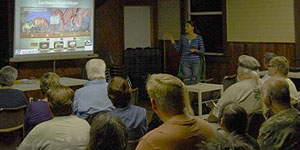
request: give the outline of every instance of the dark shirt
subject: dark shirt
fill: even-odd
[[[120,117],[126,126],[128,131],[128,139],[131,140],[139,139],[141,137],[145,134],[146,134],[148,126],[147,127],[147,122],[146,109],[144,108],[132,105],[130,105],[124,108],[116,108],[109,112],[107,113],[111,115]]]
[[[0,108],[9,108],[18,107],[24,105],[28,105],[28,100],[25,95],[23,91],[18,90],[14,89],[0,89]]]
[[[253,137],[247,134],[243,134],[245,135],[237,135],[242,138],[242,140],[248,144],[249,145],[253,147],[253,149],[258,150],[260,150],[260,148],[256,139]]]
[[[258,141],[259,145],[262,150],[295,150],[299,150],[300,148],[300,115],[299,111],[293,108],[289,108],[291,109],[284,110],[276,114],[264,122],[261,127],[259,132]]]
[[[48,102],[40,100],[32,103],[28,106],[25,117],[25,127],[26,135],[37,125],[42,122],[47,121],[51,119],[52,119],[52,117],[48,106]]]

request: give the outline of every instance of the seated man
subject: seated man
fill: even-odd
[[[223,130],[225,130],[225,135],[232,134],[240,137],[242,141],[243,141],[252,147],[256,150],[259,150],[259,146],[255,138],[252,137],[246,133],[246,130],[248,122],[248,116],[245,110],[237,104],[235,103],[230,103],[226,105],[225,106],[225,107],[221,109],[221,112],[220,125]]]
[[[270,52],[266,52],[264,55],[264,59],[263,64],[265,68],[268,68],[269,63],[271,59],[277,56],[276,54]],[[262,82],[266,81],[270,76],[268,72],[261,80],[262,80]]]
[[[260,129],[258,138],[258,142],[262,150],[296,150],[300,149],[300,112],[292,107],[291,106],[289,88],[287,81],[282,78],[272,77],[266,81],[263,85],[262,94],[263,92],[264,101],[265,105],[271,110],[273,115],[263,123]]]
[[[44,74],[43,74],[41,78],[40,79],[40,83],[41,93],[43,94],[44,98],[37,101],[31,103],[27,108],[25,118],[25,122],[24,127],[25,125],[25,131],[26,135],[38,124],[45,121],[52,119],[52,117],[50,111],[48,107],[48,100],[45,94],[50,87],[59,85],[59,76],[55,73],[49,72]]]
[[[285,79],[289,85],[290,95],[291,101],[293,104],[297,103],[299,97],[297,91],[295,84],[288,78],[289,67],[289,63],[287,59],[283,56],[279,56],[272,58],[269,63],[268,68],[268,72],[270,76],[277,77],[281,77]]]
[[[75,94],[73,110],[74,114],[83,119],[88,119],[89,116],[96,113],[103,111],[109,111],[113,109],[114,107],[111,101],[109,100],[107,90],[107,84],[105,78],[105,73],[106,67],[105,62],[101,59],[92,59],[87,62],[86,67],[87,74],[88,78],[90,81],[87,83],[83,85],[85,86],[81,88],[76,91]]]
[[[25,95],[23,91],[12,89],[12,86],[18,75],[18,70],[11,66],[4,66],[0,71],[0,108],[9,108],[18,107],[24,105],[28,105],[28,100]]]
[[[88,150],[125,150],[127,145],[128,140],[128,136],[125,125],[119,117],[113,116],[106,114],[97,114],[93,119],[92,124],[91,122],[90,138],[89,143],[87,147]]]
[[[225,91],[216,105],[216,106],[210,113],[208,120],[211,122],[217,122],[217,118],[219,117],[220,108],[224,107],[224,105],[229,103],[231,102],[235,102],[239,104],[240,106],[246,110],[247,114],[249,114],[256,111],[262,110],[263,104],[261,99],[257,92],[255,92],[258,88],[258,86],[261,82],[257,73],[258,69],[260,66],[259,62],[253,57],[245,55],[241,55],[238,60],[237,77],[238,82],[232,85],[228,88]]]
[[[134,140],[138,139],[144,135],[147,131],[147,118],[146,109],[138,106],[130,105],[129,104],[131,97],[131,90],[132,90],[129,85],[128,81],[120,77],[115,77],[109,82],[108,87],[108,95],[113,104],[116,108],[109,112],[107,113],[116,116],[117,116],[121,118],[125,124],[128,130],[128,139],[130,140]]]
[[[197,146],[202,145],[211,138],[215,138],[215,133],[209,123],[198,117],[192,115],[191,109],[185,86],[181,80],[171,75],[165,74],[155,74],[150,76],[147,82],[146,86],[148,94],[149,94],[153,110],[160,118],[164,123],[159,127],[154,129],[141,138],[136,150],[161,149],[165,150],[184,149],[197,149]]]
[[[38,124],[26,137],[22,142],[18,148],[18,150],[36,150],[40,149],[47,150],[61,150],[65,149],[80,150],[85,150],[89,140],[89,136],[90,126],[87,121],[81,119],[76,116],[72,115],[72,105],[74,94],[73,90],[68,87],[62,86],[56,86],[51,88],[47,91],[46,96],[47,96],[50,110],[54,118],[51,120]]]

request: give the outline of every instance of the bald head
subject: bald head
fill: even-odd
[[[265,81],[265,82],[263,86],[264,96],[265,97],[269,97],[271,102],[274,103],[276,103],[282,106],[286,106],[290,107],[290,97],[289,86],[287,82],[284,78],[272,77]]]

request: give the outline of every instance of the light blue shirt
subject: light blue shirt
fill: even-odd
[[[74,114],[78,116],[79,118],[86,119],[91,115],[98,112],[103,111],[109,111],[113,109],[114,109],[114,107],[107,94],[107,85],[108,85],[104,79],[102,80],[95,80],[88,82],[81,88],[77,90],[76,90],[74,99],[73,110]]]
[[[130,105],[124,108],[117,108],[107,113],[111,115],[120,117],[125,124],[127,128],[128,132],[128,136],[129,140],[133,140],[138,139],[147,133],[148,126],[147,125],[146,113],[146,109],[138,106]]]

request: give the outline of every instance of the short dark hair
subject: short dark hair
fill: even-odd
[[[123,108],[127,106],[128,106],[129,103],[131,98],[131,88],[127,80],[126,80],[121,77],[113,77],[115,78],[111,79],[109,83],[107,88],[108,94],[109,99],[110,99],[115,107]]]
[[[271,101],[272,101],[283,106],[291,107],[290,99],[290,95],[289,86],[285,78],[274,77],[270,77],[267,81],[264,82],[263,88],[265,92],[264,93],[265,96],[269,96]]]
[[[245,134],[246,132],[247,125],[248,119],[247,113],[244,108],[243,108],[236,103],[230,103],[226,105],[225,104],[223,108],[221,108],[220,114],[223,119],[223,122],[226,128],[229,132],[234,132],[238,134]]]
[[[125,150],[127,146],[128,138],[128,136],[125,125],[119,117],[108,115],[110,114],[98,114],[93,120],[90,131],[90,138],[88,146],[88,150]]]
[[[191,25],[193,28],[194,26],[194,33],[199,34],[200,34],[200,32],[198,28],[199,27],[197,27],[195,22],[191,20],[190,20],[185,23],[187,23]]]
[[[48,99],[48,101],[49,107],[54,116],[67,116],[72,114],[72,105],[74,97],[74,91],[70,88],[65,86],[59,85],[57,86],[53,86],[46,92],[46,96]]]

